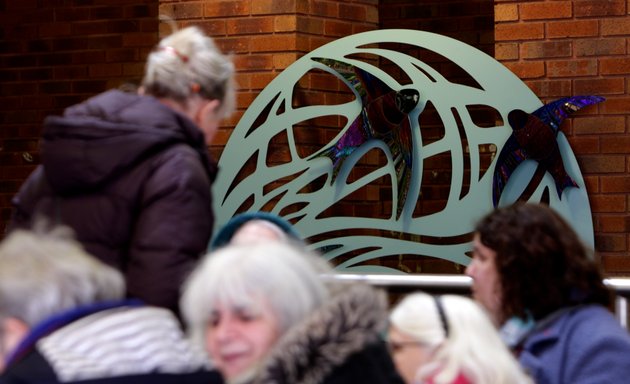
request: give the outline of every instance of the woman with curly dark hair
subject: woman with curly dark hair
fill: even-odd
[[[498,209],[482,219],[477,225],[473,242],[473,258],[465,273],[473,278],[473,296],[488,310],[504,339],[515,352],[537,383],[587,383],[622,382],[630,376],[630,365],[627,361],[630,351],[630,336],[618,323],[606,308],[610,303],[610,293],[603,283],[601,274],[592,254],[568,223],[552,209],[543,204],[520,204]]]

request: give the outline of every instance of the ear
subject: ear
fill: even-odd
[[[205,120],[217,121],[220,119],[218,115],[217,116],[220,105],[220,100],[214,99],[206,102],[204,106],[200,109],[201,117]]]
[[[1,350],[7,353],[12,352],[27,335],[30,331],[30,327],[23,321],[14,317],[8,317],[1,320],[0,325],[1,328],[0,333],[4,336],[0,340],[2,343]]]
[[[221,118],[219,114],[220,100],[203,100],[197,109],[194,120],[204,134],[206,144],[210,146],[217,132]]]

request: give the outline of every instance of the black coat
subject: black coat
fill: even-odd
[[[207,248],[214,221],[211,203],[211,184],[216,174],[216,165],[211,160],[201,131],[191,120],[169,108],[152,97],[114,91],[109,91],[67,109],[62,117],[57,116],[46,118],[41,149],[42,163],[26,181],[13,201],[15,209],[10,228],[29,227],[40,216],[47,217],[50,222],[70,226],[87,251],[125,274],[129,296],[139,298],[151,304],[176,310],[181,282]]]

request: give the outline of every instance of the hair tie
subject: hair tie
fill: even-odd
[[[188,56],[185,55],[181,53],[173,47],[169,46],[160,46],[159,45],[158,50],[162,51],[166,51],[171,53],[177,56],[182,62],[187,63],[189,59]]]

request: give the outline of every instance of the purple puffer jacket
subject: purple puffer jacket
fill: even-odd
[[[57,116],[46,118],[41,149],[42,163],[26,181],[13,201],[15,209],[10,229],[31,226],[38,217],[45,216],[53,224],[64,224],[75,230],[78,239],[89,252],[125,273],[129,297],[139,298],[150,304],[177,310],[180,284],[207,247],[213,225],[210,188],[216,174],[216,166],[209,156],[202,132],[191,120],[167,107],[152,97],[114,91],[109,91],[67,109],[62,117]]]

